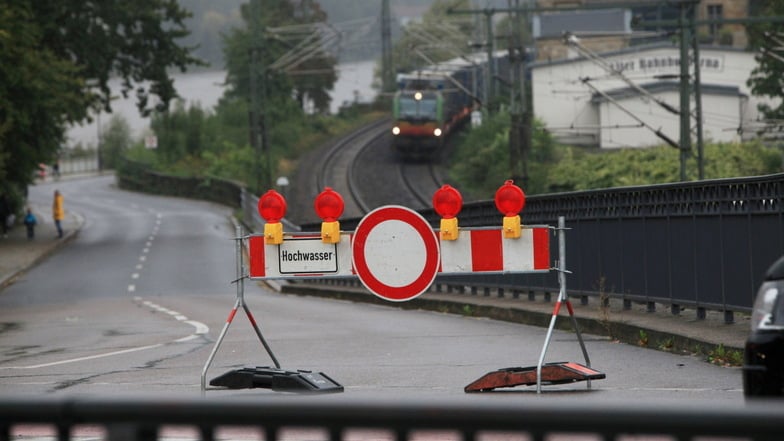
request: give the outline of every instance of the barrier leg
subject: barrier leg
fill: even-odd
[[[231,323],[241,303],[239,297],[235,303],[223,328],[214,346],[202,371],[201,378],[201,387],[202,395],[206,394],[206,378],[207,372],[216,354],[221,343],[224,338]]]
[[[561,215],[558,219],[559,252],[558,275],[560,289],[559,294],[548,329],[544,344],[537,365],[537,393],[541,393],[541,376],[545,355],[551,339],[555,323],[561,307],[562,303],[565,303],[571,319],[572,324],[578,339],[587,367],[591,366],[588,354],[578,325],[574,313],[573,308],[566,292],[566,271],[565,232],[565,218]],[[587,381],[587,386],[590,390],[591,384],[590,377]]]
[[[259,326],[244,299],[244,289],[245,269],[243,265],[243,240],[241,228],[237,226],[237,277],[235,281],[237,285],[237,297],[233,308],[203,369],[201,379],[201,387],[203,396],[206,390],[206,373],[239,308],[242,307],[257,336],[276,367],[252,367],[232,370],[212,380],[210,385],[234,389],[263,387],[278,391],[297,392],[343,392],[344,387],[323,373],[304,370],[283,370],[262,333]]]
[[[243,239],[241,226],[237,226],[235,242],[236,258],[237,263],[236,268],[236,301],[205,365],[202,371],[201,380],[201,385],[202,395],[206,390],[206,377],[207,371],[213,360],[239,308],[243,308],[259,339],[270,357],[277,368],[280,368],[280,364],[274,355],[270,347],[264,338],[256,321],[249,309],[244,300],[244,272],[242,243]]]
[[[578,327],[574,312],[566,290],[565,247],[565,222],[562,216],[558,218],[559,245],[558,271],[560,289],[548,329],[545,340],[537,365],[526,367],[514,367],[497,370],[486,374],[465,387],[465,392],[475,392],[490,391],[497,388],[536,384],[537,395],[541,393],[541,388],[543,381],[547,384],[564,384],[579,381],[588,381],[588,389],[592,379],[605,379],[605,374],[590,368],[590,363],[585,345]],[[566,362],[544,363],[545,356],[551,340],[558,314],[563,304],[567,307],[576,333],[578,337],[587,366],[572,362]]]
[[[258,337],[268,354],[272,360],[276,368],[280,369],[280,364],[274,355],[270,347],[263,336],[255,320],[247,306],[243,303],[243,307],[245,311],[247,316],[251,323]]]

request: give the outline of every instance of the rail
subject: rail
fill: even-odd
[[[738,408],[673,404],[613,403],[600,405],[571,400],[529,400],[483,399],[475,395],[458,400],[407,399],[363,400],[342,396],[319,397],[307,396],[296,397],[252,396],[215,399],[159,396],[155,397],[76,397],[0,398],[0,441],[10,441],[20,425],[48,425],[61,441],[80,438],[80,431],[89,426],[93,437],[97,425],[107,441],[151,441],[163,438],[164,429],[171,427],[190,429],[196,435],[186,438],[208,441],[222,439],[221,430],[227,428],[259,431],[265,440],[300,439],[332,440],[373,438],[394,440],[427,439],[429,433],[435,439],[475,440],[514,439],[548,440],[593,439],[610,441],[645,435],[646,439],[694,440],[715,437],[726,440],[772,441],[784,439],[784,408],[776,403],[750,403]],[[232,439],[256,439],[245,434]]]

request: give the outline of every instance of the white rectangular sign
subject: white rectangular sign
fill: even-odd
[[[279,245],[278,254],[279,270],[280,274],[302,274],[317,273],[321,274],[336,273],[338,270],[338,249],[337,244],[333,244],[323,243],[320,237],[316,238],[292,239],[285,240]]]
[[[264,236],[259,234],[252,235],[248,237],[249,275],[252,279],[280,279],[304,277],[339,277],[352,276],[351,235],[347,233],[342,233],[339,243],[335,244],[323,243],[319,233],[286,233],[282,244],[265,244]]]

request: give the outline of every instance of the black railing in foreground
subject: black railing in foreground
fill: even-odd
[[[583,298],[604,296],[622,299],[629,308],[632,302],[646,303],[651,310],[657,304],[669,305],[675,314],[683,307],[693,308],[701,320],[707,310],[724,311],[725,321],[733,322],[733,312],[750,312],[757,289],[768,267],[784,253],[784,173],[775,175],[540,195],[528,197],[521,217],[524,224],[557,225],[557,216],[565,216],[568,229],[566,251],[569,274],[567,285],[570,296]],[[473,286],[478,284],[520,291],[558,292],[555,274],[537,275],[514,275],[480,276],[439,278],[445,284]],[[501,225],[501,217],[492,200],[466,204],[458,216],[460,227]],[[432,209],[419,211],[436,229],[440,219]],[[341,219],[341,229],[353,230],[361,219]],[[319,231],[319,224],[302,225],[305,231]],[[557,247],[554,236],[551,250]]]
[[[437,431],[434,439],[472,440],[514,439],[526,436],[533,441],[574,439],[576,435],[592,435],[590,439],[611,440],[638,435],[660,439],[692,440],[707,437],[730,439],[781,441],[784,437],[784,407],[777,403],[748,403],[737,408],[725,406],[624,403],[603,404],[585,400],[531,399],[520,396],[513,400],[508,397],[468,396],[458,400],[397,399],[393,400],[359,400],[342,397],[278,397],[269,396],[241,397],[233,396],[220,399],[154,397],[132,398],[74,398],[0,399],[0,441],[9,441],[17,425],[52,425],[60,441],[78,438],[80,426],[97,426],[105,431],[107,441],[150,441],[160,439],[160,430],[168,426],[192,428],[201,440],[213,441],[221,428],[253,428],[263,434],[266,441],[301,438],[288,430],[318,429],[321,433],[316,435],[308,432],[308,439],[340,440],[345,438],[404,440],[415,434],[418,439],[427,439],[422,432]],[[232,439],[260,439],[241,435]],[[355,435],[352,431],[364,431],[365,435]]]

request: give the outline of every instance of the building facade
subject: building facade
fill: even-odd
[[[534,63],[530,67],[534,116],[542,120],[559,141],[569,144],[610,148],[645,147],[664,144],[664,139],[657,132],[677,142],[680,135],[680,116],[667,108],[680,109],[680,90],[677,78],[680,72],[680,55],[678,47],[669,42],[645,46],[638,46],[600,54],[601,60],[621,75],[614,74],[595,61],[585,58],[571,58],[555,61]],[[700,48],[700,66],[703,134],[706,141],[729,142],[753,137],[759,124],[760,117],[757,106],[763,99],[752,96],[746,83],[756,65],[753,53],[727,47],[711,46]],[[691,93],[692,113],[696,97]],[[697,123],[692,118],[692,127]]]

